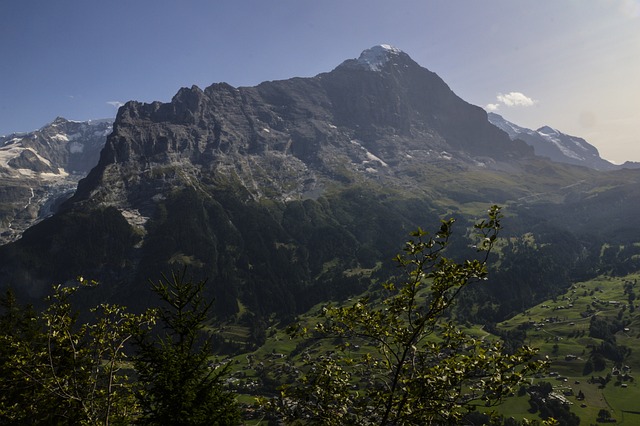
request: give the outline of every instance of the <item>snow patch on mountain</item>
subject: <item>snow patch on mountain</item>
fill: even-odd
[[[366,153],[367,158],[372,161],[376,161],[380,163],[382,166],[387,167],[388,167],[388,164],[375,155],[368,151]]]
[[[363,51],[357,60],[357,63],[363,67],[372,71],[380,71],[385,64],[390,60],[392,56],[393,56],[403,52],[401,50],[387,44],[382,44]]]
[[[30,151],[35,155],[38,160],[44,163],[49,166],[53,165],[52,164],[50,160],[49,162],[49,159],[45,158],[38,153],[35,149],[31,148],[26,148]]]
[[[69,176],[69,173],[63,168],[59,168],[57,169],[58,173],[43,172],[38,174],[37,176],[41,179],[47,181],[60,180],[61,178],[65,178]]]
[[[381,159],[379,157],[372,153],[363,146],[359,141],[355,140],[351,140],[350,142],[358,147],[363,151],[365,156],[368,159],[363,161],[362,162],[363,165],[370,165],[372,161],[373,162],[378,162],[381,166],[385,167],[389,167],[388,164]]]
[[[53,141],[54,140],[61,142],[67,142],[69,141],[69,137],[67,135],[61,134],[56,134],[50,137]]]
[[[19,156],[21,152],[25,150],[25,149],[22,145],[18,143],[20,141],[19,138],[16,142],[15,138],[10,144],[5,144],[0,150],[0,166],[4,167],[8,167],[8,162],[12,159]]]
[[[23,139],[19,137],[14,137],[14,138],[6,140],[3,145],[4,146],[6,146],[18,143]]]
[[[566,146],[560,138],[560,132],[547,126],[537,130],[537,133],[549,142],[555,145],[561,153],[567,157],[572,158],[578,160],[585,160],[585,158],[577,153],[573,150]]]

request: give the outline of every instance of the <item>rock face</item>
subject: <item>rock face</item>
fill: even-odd
[[[534,149],[536,155],[547,157],[556,162],[585,166],[597,170],[616,170],[624,168],[640,168],[640,163],[628,162],[622,165],[616,165],[600,157],[598,150],[582,138],[565,134],[548,126],[544,126],[536,130],[524,128],[505,120],[502,116],[494,113],[489,113],[488,118],[490,122],[504,131],[514,140],[518,139],[524,141]]]
[[[0,243],[5,243],[17,239],[25,229],[52,213],[59,201],[60,197],[68,198],[75,188],[80,178],[84,177],[97,163],[100,152],[112,127],[112,120],[98,120],[86,122],[77,122],[58,117],[51,123],[34,132],[15,134],[0,138]]]
[[[334,183],[380,179],[402,186],[407,170],[423,163],[452,162],[464,167],[491,167],[491,164],[532,155],[532,150],[522,143],[515,143],[489,123],[484,111],[459,99],[438,76],[415,63],[408,55],[396,49],[379,46],[363,53],[360,59],[346,61],[331,72],[313,77],[261,83],[256,87],[235,88],[223,83],[213,85],[203,90],[195,86],[181,89],[169,104],[128,102],[120,111],[98,165],[80,185],[73,202],[91,201],[122,206],[129,203],[135,208],[144,207],[165,188],[168,167],[176,169],[187,185],[203,176],[224,180],[237,180],[255,200],[263,197],[276,198],[283,201],[316,196]],[[144,186],[139,199],[132,200],[131,189],[138,184]]]

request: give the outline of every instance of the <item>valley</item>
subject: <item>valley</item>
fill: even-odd
[[[551,385],[551,398],[561,402],[580,419],[580,424],[596,424],[600,410],[608,410],[617,423],[634,424],[638,415],[636,402],[640,392],[635,376],[640,368],[640,360],[637,355],[640,350],[640,317],[635,296],[639,274],[618,277],[601,276],[589,281],[576,283],[564,293],[529,308],[525,311],[497,324],[490,332],[485,325],[466,323],[460,328],[463,332],[481,339],[512,339],[538,349],[538,358],[548,358],[550,364],[547,371],[535,376],[517,393],[506,398],[503,403],[495,408],[496,413],[519,421],[540,418],[541,410],[532,411],[530,387],[547,383]],[[294,383],[310,356],[335,350],[334,341],[292,339],[281,323],[265,324],[266,341],[257,351],[250,351],[228,358],[216,358],[232,364],[230,376],[227,382],[230,388],[239,393],[239,400],[252,408],[257,397],[275,395],[280,384]],[[216,331],[216,336],[239,345],[250,344],[250,329],[242,324],[227,324]],[[312,328],[323,306],[318,306],[298,318],[302,325]],[[606,336],[598,335],[594,321],[606,323],[610,333]],[[366,352],[368,347],[355,345],[351,350],[357,352]]]

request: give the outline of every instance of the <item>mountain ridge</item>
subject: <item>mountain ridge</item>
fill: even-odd
[[[543,126],[535,130],[522,127],[507,120],[498,114],[489,111],[488,118],[490,122],[504,131],[514,140],[522,140],[534,148],[536,155],[547,157],[556,162],[585,166],[597,170],[617,170],[625,168],[640,168],[640,163],[628,161],[621,165],[614,164],[600,157],[599,150],[582,138],[565,134],[549,126]]]

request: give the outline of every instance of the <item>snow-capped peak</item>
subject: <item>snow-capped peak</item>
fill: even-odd
[[[402,53],[401,50],[387,44],[382,44],[373,47],[362,52],[357,60],[358,64],[373,71],[380,71],[383,66],[390,60],[391,56]]]
[[[504,131],[509,135],[511,139],[517,138],[519,134],[524,133],[531,134],[535,132],[533,130],[521,127],[505,119],[500,115],[492,112],[488,112],[488,118],[490,122],[499,128]]]
[[[512,139],[520,139],[534,148],[534,154],[549,158],[553,161],[571,164],[577,164],[599,170],[614,170],[625,167],[615,165],[601,158],[597,149],[582,138],[569,135],[549,126],[544,126],[534,130],[518,126],[508,121],[498,114],[488,112],[488,118],[491,123],[509,134]],[[627,164],[627,168],[637,168],[637,164]]]
[[[559,131],[549,126],[544,126],[538,129],[537,128],[537,132],[544,135],[549,136],[555,135],[559,135],[560,133]]]

